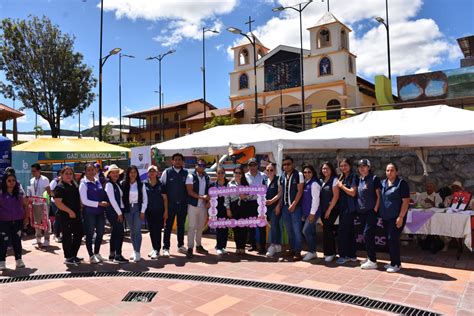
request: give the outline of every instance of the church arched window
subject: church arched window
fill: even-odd
[[[341,119],[341,105],[339,101],[335,99],[333,99],[329,101],[327,105],[327,113],[326,111],[327,120],[337,120]]]
[[[317,45],[318,48],[329,47],[331,44],[331,39],[330,32],[328,29],[324,28],[320,30],[318,34]]]
[[[245,74],[240,75],[239,80],[239,89],[247,89],[248,87],[248,78],[247,74],[243,73]]]
[[[239,54],[239,65],[245,65],[249,63],[249,55],[248,50],[244,48],[244,49],[241,50]]]
[[[332,73],[332,66],[331,61],[328,57],[324,57],[320,60],[319,67],[319,74],[320,76],[331,75]]]

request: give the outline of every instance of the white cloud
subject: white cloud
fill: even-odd
[[[200,39],[203,25],[210,25],[214,28],[220,29],[222,24],[218,18],[218,16],[229,13],[237,6],[237,0],[207,0],[203,1],[175,0],[106,0],[104,3],[104,10],[109,11],[113,11],[118,19],[123,18],[128,18],[133,20],[142,19],[153,21],[165,20],[169,22],[168,27],[154,38],[164,46],[173,46],[185,39]],[[215,36],[214,32],[206,35],[209,36]]]
[[[216,45],[215,47],[217,51],[221,51],[222,50],[224,45],[222,44],[218,44],[220,45]]]
[[[103,116],[102,119],[102,125],[104,126],[108,124],[109,123],[112,125],[119,125],[119,121],[118,117],[110,116],[111,117]],[[90,128],[94,126],[98,126],[99,125],[99,121],[97,117],[95,117],[95,124],[93,125],[92,117],[89,117],[88,124],[88,128]],[[122,120],[122,123],[124,123],[124,117]]]
[[[398,75],[417,72],[421,69],[428,70],[446,60],[454,60],[460,57],[460,53],[456,43],[453,39],[449,39],[442,33],[434,20],[430,19],[416,19],[415,17],[423,5],[423,0],[390,0],[389,5],[389,12],[392,73]],[[378,0],[360,0],[356,1],[331,1],[331,12],[340,20],[353,29],[351,35],[351,50],[358,56],[357,65],[358,73],[368,77],[378,74],[385,74],[387,68],[386,31],[383,25],[377,23],[373,17],[380,16],[385,17],[385,2]],[[285,10],[274,16],[263,25],[256,28],[255,34],[264,45],[272,49],[281,44],[299,47],[299,14],[293,10]],[[305,48],[310,48],[308,27],[313,26],[326,11],[326,4],[316,1],[303,10],[303,42]],[[275,5],[289,6],[295,3],[291,0],[281,0]],[[228,56],[233,60],[233,51],[227,47]],[[242,39],[238,38],[232,45],[239,43]]]

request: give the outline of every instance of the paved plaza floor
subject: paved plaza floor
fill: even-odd
[[[61,245],[54,242],[46,249],[38,249],[31,245],[31,240],[23,240],[25,268],[15,270],[13,256],[7,257],[7,270],[0,274],[0,280],[13,277],[62,273],[80,273],[93,271],[112,272],[116,271],[176,273],[180,274],[221,277],[276,283],[363,296],[381,301],[409,306],[436,313],[450,315],[474,315],[474,254],[465,251],[458,261],[455,248],[434,255],[413,246],[402,247],[403,270],[396,274],[388,274],[381,268],[387,261],[387,254],[380,254],[379,270],[362,271],[357,262],[338,267],[335,263],[326,264],[322,258],[309,263],[292,261],[281,258],[268,259],[253,253],[240,257],[234,254],[234,242],[229,242],[229,254],[218,260],[214,250],[215,240],[210,237],[204,238],[203,244],[211,253],[206,256],[197,254],[190,261],[176,251],[176,237],[172,235],[172,256],[151,261],[146,255],[151,249],[148,234],[143,234],[142,255],[145,259],[138,263],[118,264],[105,262],[95,265],[87,263],[87,255],[85,245],[81,247],[80,256],[86,258],[86,262],[76,267],[64,266]],[[331,300],[250,287],[184,280],[116,275],[95,277],[61,278],[20,281],[0,284],[0,315],[46,315],[67,314],[82,315],[99,314],[122,315],[330,315],[387,315],[391,313],[381,310],[361,307]],[[122,302],[122,298],[130,291],[157,291],[156,295],[150,303]],[[131,254],[131,245],[128,238],[124,244],[124,256]],[[108,253],[108,239],[102,246],[101,254],[105,257]],[[358,252],[360,260],[364,259],[364,252]],[[318,252],[319,259],[323,253]]]

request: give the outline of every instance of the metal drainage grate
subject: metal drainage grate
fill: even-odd
[[[124,272],[118,271],[106,272],[88,271],[90,272],[64,273],[25,276],[6,278],[0,278],[0,284],[14,283],[25,281],[44,280],[70,278],[103,277],[131,277],[152,278],[201,282],[248,287],[281,292],[334,301],[358,306],[369,309],[375,309],[393,313],[400,315],[421,316],[438,316],[440,314],[429,311],[398,304],[381,301],[362,296],[336,292],[275,283],[220,277],[172,273],[154,272]],[[155,293],[149,301],[154,297]]]
[[[127,293],[127,295],[121,300],[124,302],[137,302],[146,303],[151,302],[158,292],[154,291],[131,291]]]

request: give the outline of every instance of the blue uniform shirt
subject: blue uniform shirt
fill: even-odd
[[[357,210],[357,206],[356,197],[351,196],[346,193],[341,188],[340,192],[339,203],[339,208],[342,213],[352,213],[356,211]],[[355,186],[357,186],[358,181],[358,177],[355,173],[350,173],[349,176],[344,178],[343,181],[344,186],[350,189],[351,188]]]
[[[398,217],[400,213],[402,204],[402,199],[410,197],[409,187],[407,182],[400,178],[398,176],[390,187],[387,179],[383,180],[382,185],[381,200],[380,211],[380,215],[382,219],[387,220],[394,219]]]
[[[370,210],[374,210],[376,202],[376,190],[381,188],[381,184],[380,179],[375,175],[370,173],[365,177],[360,177],[357,186],[358,190],[357,194],[358,210],[360,213],[364,213]]]

